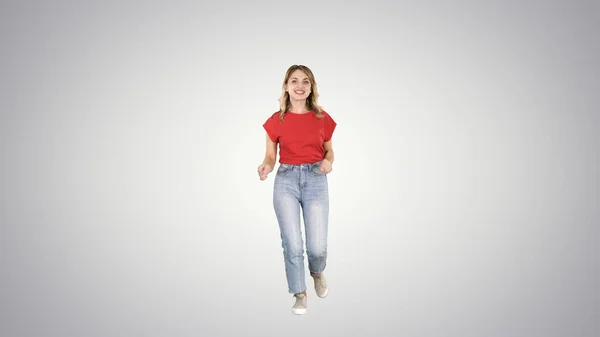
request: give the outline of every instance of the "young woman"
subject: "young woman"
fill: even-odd
[[[305,230],[308,268],[313,279],[316,295],[322,298],[327,296],[328,290],[326,280],[323,272],[326,266],[329,205],[327,174],[331,172],[334,159],[332,144],[332,136],[337,123],[318,104],[318,94],[316,82],[312,72],[308,67],[301,65],[293,65],[287,71],[284,78],[280,100],[280,110],[269,117],[263,126],[266,131],[266,153],[263,162],[258,168],[260,179],[265,180],[274,167],[277,155],[277,146],[279,146],[280,165],[275,175],[273,199],[273,204],[277,220],[280,228],[288,290],[296,299],[292,309],[293,314],[304,314],[307,309],[304,256],[304,245],[301,228],[300,210],[302,210]]]

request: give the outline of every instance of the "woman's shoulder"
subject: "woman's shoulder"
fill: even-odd
[[[279,114],[280,114],[279,112],[275,112],[270,115],[268,115],[267,120],[267,121],[276,120],[279,118]]]
[[[321,108],[321,113],[324,117],[328,118],[332,118],[331,114],[329,114],[326,110],[322,109]]]
[[[279,114],[280,116],[280,111],[277,111],[273,113],[268,117],[270,118],[274,118],[272,119],[278,118]]]

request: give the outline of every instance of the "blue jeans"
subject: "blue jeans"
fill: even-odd
[[[327,176],[319,171],[319,162],[311,164],[303,164],[299,165],[281,164],[276,173],[274,184],[273,203],[281,234],[286,276],[288,285],[288,291],[293,294],[306,291],[304,260],[304,244],[302,238],[300,212],[302,208],[306,240],[306,249],[308,260],[308,270],[313,273],[320,273],[326,268],[329,201]]]

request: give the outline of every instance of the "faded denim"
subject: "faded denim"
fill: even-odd
[[[319,273],[326,268],[329,201],[327,175],[319,171],[320,161],[316,163],[295,165],[287,164],[280,164],[275,177],[273,199],[274,208],[280,229],[288,290],[292,295],[306,290],[304,256],[304,245],[302,234],[300,214],[302,208],[306,240],[306,251],[308,259],[308,268],[310,272]]]

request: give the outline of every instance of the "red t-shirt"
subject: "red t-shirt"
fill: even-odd
[[[274,113],[263,125],[264,128],[272,141],[279,144],[279,152],[280,158],[279,163],[296,165],[313,163],[323,160],[325,155],[324,142],[331,140],[333,132],[336,126],[336,122],[324,111],[322,111],[323,118],[317,118],[312,110],[306,113],[298,114],[287,112],[281,122],[279,118],[279,112]]]

